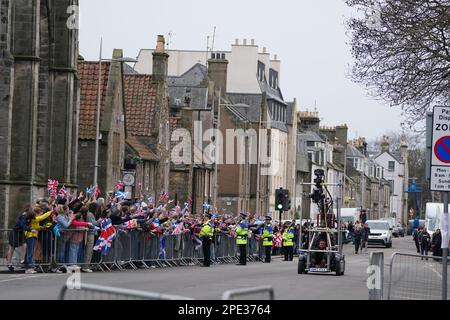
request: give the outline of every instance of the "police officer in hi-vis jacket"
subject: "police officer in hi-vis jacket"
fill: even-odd
[[[265,222],[263,226],[262,233],[263,244],[265,251],[265,258],[264,263],[270,263],[271,261],[271,254],[273,243],[273,234],[272,219],[269,215],[265,217]]]
[[[210,267],[211,259],[211,244],[213,240],[214,234],[214,224],[211,220],[212,216],[212,214],[208,212],[205,215],[205,220],[202,226],[199,236],[201,238],[204,257],[203,266],[206,267]]]
[[[238,246],[240,255],[239,262],[239,263],[235,265],[246,265],[247,259],[247,250],[246,250],[248,238],[248,232],[249,224],[248,226],[247,215],[241,211],[240,216],[239,223],[236,229],[236,243]]]

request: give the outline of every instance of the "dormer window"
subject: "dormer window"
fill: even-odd
[[[278,89],[278,72],[272,69],[270,69],[269,72],[269,85],[274,89]]]
[[[265,81],[265,64],[260,61],[258,61],[258,70],[257,74],[258,80],[262,82]]]

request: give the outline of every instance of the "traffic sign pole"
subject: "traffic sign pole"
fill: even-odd
[[[441,191],[444,204],[444,215],[448,215],[449,213],[450,170],[450,107],[437,106],[433,108],[432,123],[432,136],[430,172],[430,191]],[[442,300],[447,300],[447,276],[448,246],[449,244],[447,239],[443,239],[442,244],[443,253],[442,262]]]
[[[446,301],[447,299],[447,273],[448,251],[448,240],[444,245],[442,249],[443,254],[442,261],[442,300]],[[449,196],[448,192],[443,192],[444,206],[444,214],[448,215],[449,209]]]

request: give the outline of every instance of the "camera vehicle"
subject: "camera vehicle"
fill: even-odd
[[[319,210],[319,215],[317,223],[313,226],[307,225],[306,230],[302,230],[300,236],[302,238],[302,233],[306,231],[306,244],[299,249],[298,274],[313,274],[334,273],[338,276],[343,275],[345,271],[345,257],[342,251],[343,237],[344,233],[341,227],[340,210],[339,205],[337,208],[337,217],[333,213],[334,200],[328,189],[324,179],[325,175],[323,170],[317,169],[314,173],[316,177],[314,181],[314,189],[310,197],[313,203],[317,205]],[[332,184],[340,188],[340,194],[342,194],[342,184]]]

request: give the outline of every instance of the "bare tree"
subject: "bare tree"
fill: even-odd
[[[379,0],[378,5],[372,0],[346,0],[348,6],[355,8],[364,15],[349,19],[347,24],[350,38],[352,54],[356,61],[352,68],[351,76],[354,81],[365,86],[371,95],[403,109],[406,120],[405,125],[409,127],[424,119],[427,111],[435,104],[447,104],[450,93],[450,0]]]
[[[425,135],[421,133],[411,132],[386,131],[382,136],[372,139],[368,141],[368,149],[372,152],[376,153],[381,151],[381,145],[383,141],[384,136],[388,138],[390,149],[393,153],[398,153],[402,144],[406,144],[409,150],[416,150],[425,151]]]

